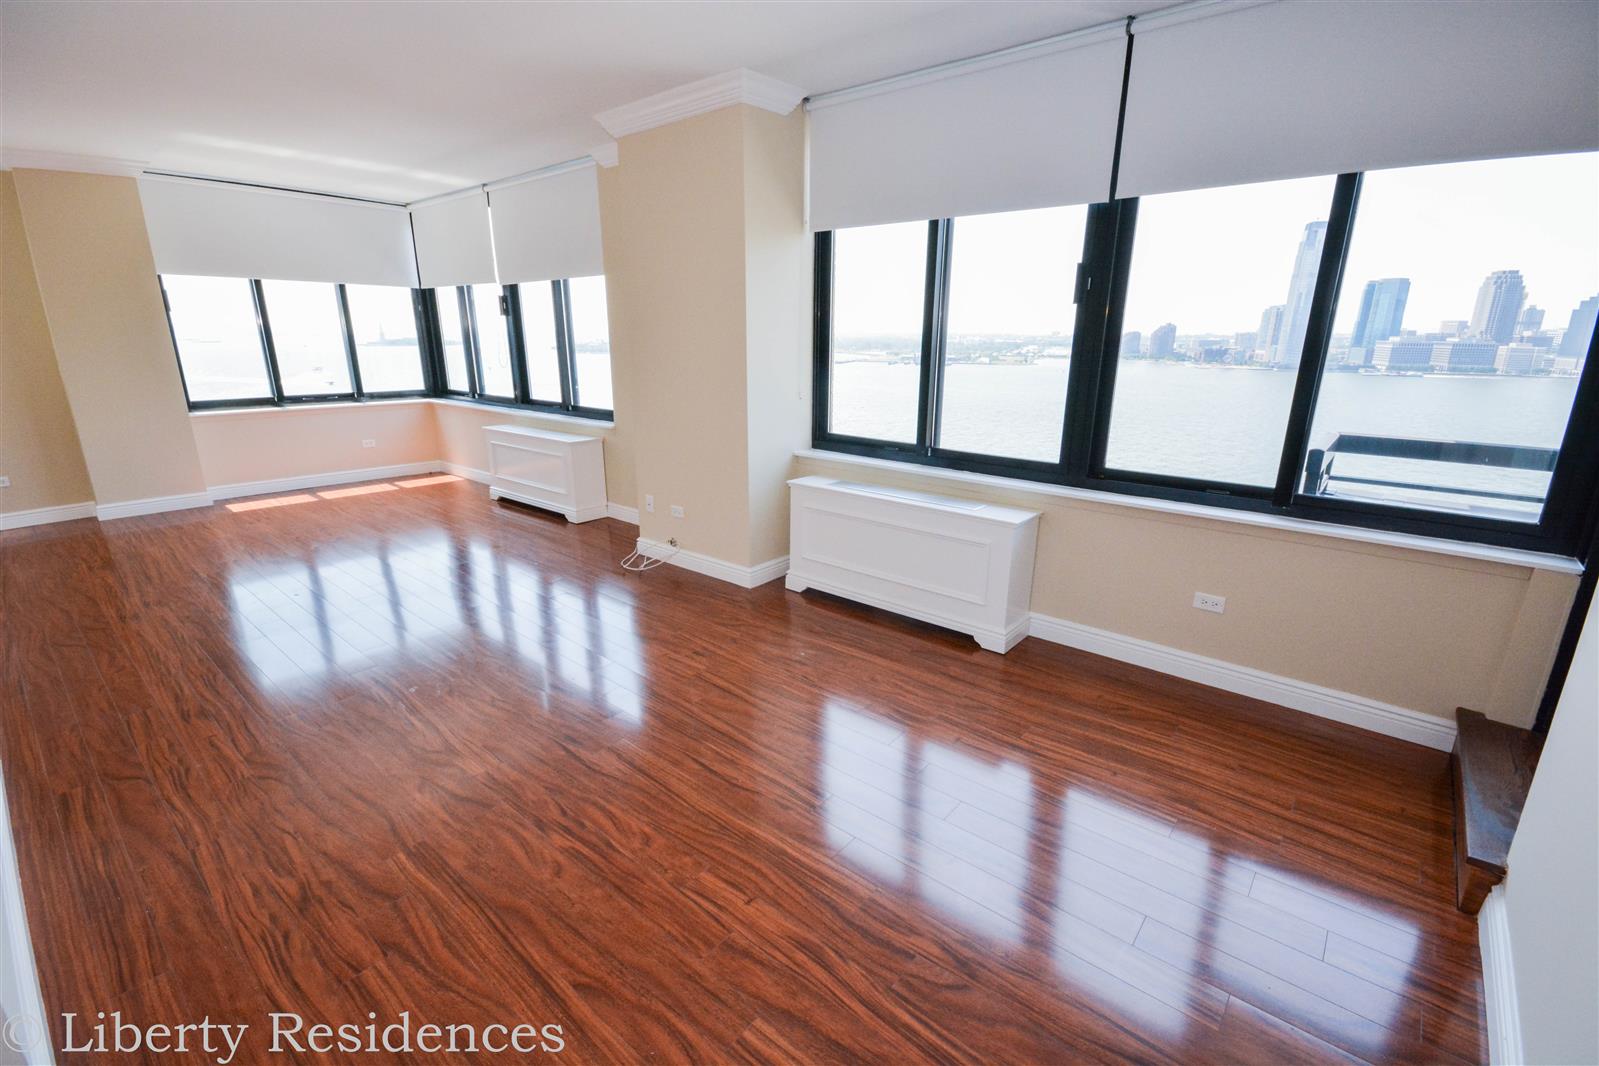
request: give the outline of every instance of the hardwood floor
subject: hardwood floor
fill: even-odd
[[[1453,908],[1450,782],[1447,756],[1031,639],[1003,658],[950,634],[773,583],[750,592],[666,566],[638,576],[617,569],[637,530],[609,520],[577,526],[487,498],[481,485],[427,477],[359,493],[333,490],[109,523],[79,522],[0,534],[0,748],[35,950],[58,1048],[64,1012],[76,1012],[79,1037],[99,1010],[138,1023],[249,1023],[237,1061],[435,1061],[431,1055],[269,1054],[272,1011],[324,1023],[440,1025],[561,1025],[563,1061],[618,1062],[1484,1061],[1485,1051],[1476,925]]]

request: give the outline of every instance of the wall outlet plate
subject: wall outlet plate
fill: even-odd
[[[1224,613],[1226,598],[1218,595],[1196,592],[1193,599],[1193,608],[1220,614]]]
[[[373,439],[365,439],[361,442],[363,448],[374,448],[377,442]]]
[[[0,476],[0,488],[10,487],[10,480],[8,476]]]
[[[680,505],[672,505],[670,509],[671,516],[675,518],[684,518],[684,508]]]
[[[648,513],[654,513],[655,509],[655,502],[652,494],[646,494],[644,498],[645,510]]]

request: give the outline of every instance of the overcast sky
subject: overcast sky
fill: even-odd
[[[1521,269],[1531,302],[1547,310],[1546,328],[1564,328],[1576,303],[1599,292],[1599,155],[1591,153],[1378,172],[1367,176],[1337,320],[1337,332],[1351,331],[1364,282],[1377,277],[1409,277],[1412,283],[1403,326],[1423,332],[1436,330],[1441,319],[1470,319],[1480,282],[1494,269]],[[1285,301],[1294,259],[1307,222],[1326,219],[1334,179],[1316,178],[1143,198],[1124,328],[1146,332],[1170,320],[1181,333],[1254,331],[1264,307]],[[956,225],[951,332],[1024,333],[1071,332],[1074,313],[1071,293],[1087,209],[1077,207],[989,216]],[[840,335],[920,331],[925,223],[839,232],[835,286],[835,331]]]

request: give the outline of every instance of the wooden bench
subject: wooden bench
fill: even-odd
[[[1477,914],[1492,887],[1504,880],[1508,853],[1543,745],[1543,737],[1528,730],[1489,720],[1481,712],[1457,708],[1457,737],[1451,758],[1454,787],[1457,906],[1467,914]]]

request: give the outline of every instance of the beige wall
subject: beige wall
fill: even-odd
[[[1508,873],[1503,890],[1526,1064],[1599,1063],[1599,899],[1599,787],[1595,781],[1595,760],[1599,755],[1599,603],[1596,599],[1590,609],[1508,857]]]
[[[1458,705],[1476,708],[1500,720],[1530,724],[1575,590],[1576,577],[1496,563],[1013,490],[989,488],[899,471],[807,458],[796,461],[796,475],[818,474],[1014,505],[1042,512],[1032,607],[1043,614],[1447,718]],[[1201,612],[1190,606],[1196,590],[1227,597],[1224,615]]]
[[[96,502],[102,504],[202,492],[205,487],[162,303],[136,183],[134,178],[21,169],[14,171],[16,191],[42,303]]]
[[[436,421],[439,455],[444,461],[480,471],[488,470],[489,460],[483,430],[486,425],[508,424],[599,437],[603,440],[607,490],[609,501],[628,507],[635,506],[633,458],[623,416],[619,409],[615,426],[607,427],[561,419],[543,418],[523,412],[441,401],[431,404]],[[623,401],[618,396],[615,401],[621,409]]]
[[[0,170],[0,474],[11,479],[9,488],[0,488],[0,514],[89,502],[93,493],[56,361],[23,228],[12,173]]]
[[[746,304],[748,484],[750,514],[749,561],[756,564],[788,554],[788,495],[786,484],[795,450],[809,444],[809,392],[812,241],[804,219],[804,117],[801,109],[782,117],[760,109],[746,108],[744,112]]]
[[[745,380],[743,173],[743,108],[728,108],[621,139],[618,166],[603,176],[599,189],[617,397],[617,422],[627,424],[636,444],[634,462],[642,536],[662,541],[675,537],[684,549],[740,564],[749,562]],[[642,495],[654,495],[656,513],[644,513]],[[684,519],[669,517],[673,504],[685,508]]]
[[[437,462],[442,455],[431,401],[419,400],[325,407],[319,406],[194,413],[189,417],[207,487],[216,487],[285,478],[312,476],[375,467]],[[363,440],[375,441],[372,448],[363,447]]]

